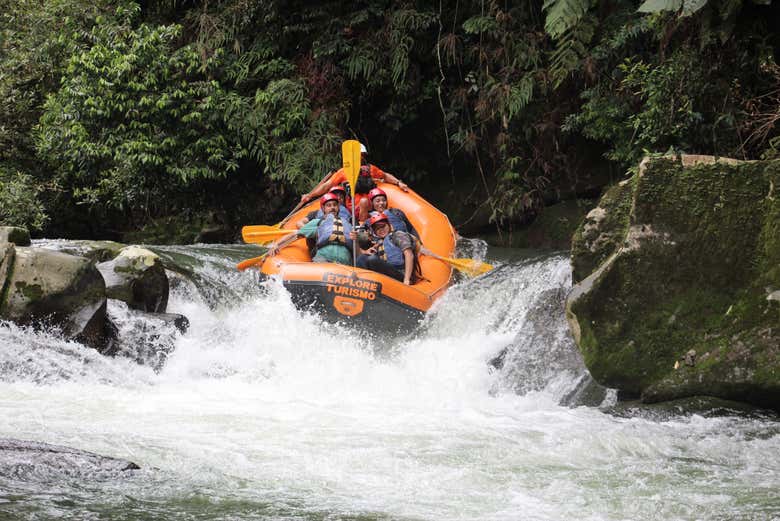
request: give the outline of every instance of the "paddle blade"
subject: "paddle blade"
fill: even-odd
[[[354,189],[360,170],[361,163],[360,144],[357,140],[347,140],[342,143],[342,165],[348,181],[349,181],[350,190],[354,194]]]
[[[239,271],[243,271],[251,267],[262,263],[265,258],[268,254],[264,254],[260,256],[242,261],[235,266]]]
[[[473,277],[479,276],[492,270],[493,266],[487,263],[481,262],[474,259],[466,258],[458,258],[456,259],[448,259],[455,268]]]
[[[255,226],[246,226],[242,228],[242,237],[245,243],[266,244],[278,238],[283,237],[291,233],[291,231],[284,229],[267,229],[272,227],[260,225]]]

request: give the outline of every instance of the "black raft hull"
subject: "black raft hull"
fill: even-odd
[[[350,292],[348,286],[336,286],[324,281],[294,281],[286,280],[284,285],[296,307],[302,310],[315,312],[330,322],[344,324],[368,332],[407,334],[413,332],[425,316],[424,312],[377,292],[366,298],[366,292]]]

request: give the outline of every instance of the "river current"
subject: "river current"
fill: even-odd
[[[122,335],[124,356],[107,358],[77,343],[62,341],[54,331],[34,331],[0,321],[0,437],[48,442],[133,461],[142,469],[109,476],[59,470],[20,473],[0,466],[0,519],[199,520],[269,519],[290,520],[780,520],[780,420],[772,414],[721,407],[697,413],[693,403],[651,407],[616,403],[615,394],[592,383],[567,329],[561,304],[572,282],[569,262],[563,254],[527,258],[503,251],[494,271],[476,280],[462,280],[435,306],[416,336],[399,338],[372,337],[322,322],[317,316],[295,310],[286,292],[274,282],[261,282],[256,273],[234,271],[235,261],[257,254],[247,247],[156,247],[158,254],[190,269],[191,277],[170,272],[173,282],[169,311],[187,315],[192,325],[184,336],[162,323],[139,318],[114,301],[108,308]],[[464,242],[462,255],[485,255],[481,243]],[[54,240],[38,245],[58,248]]]

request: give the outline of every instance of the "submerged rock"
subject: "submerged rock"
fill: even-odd
[[[172,313],[152,313],[131,309],[125,302],[109,299],[108,315],[111,322],[117,329],[116,340],[110,347],[101,353],[110,356],[118,356],[128,358],[140,364],[152,367],[155,371],[159,371],[165,363],[169,355],[174,351],[177,338],[186,332],[189,326],[189,321],[184,315]]]
[[[138,470],[139,466],[132,462],[67,447],[37,442],[0,438],[0,476],[19,481],[53,481],[64,477],[89,478],[108,478],[121,476],[129,471]]]
[[[92,262],[87,259],[49,250],[4,245],[0,250],[3,259],[0,263],[0,272],[3,276],[3,290],[0,302],[0,318],[11,320],[20,324],[30,324],[49,323],[62,328],[66,337],[76,339],[94,347],[101,347],[106,337],[105,311],[106,307],[105,283]]]
[[[126,302],[133,309],[150,312],[166,312],[169,293],[169,284],[161,258],[151,251],[137,246],[129,246],[122,249],[119,254],[111,261],[100,263],[96,265],[106,282],[106,293],[108,297]]]
[[[602,384],[620,389],[623,396],[641,396],[646,403],[702,395],[780,408],[780,301],[768,298],[780,283],[780,161],[744,162],[701,156],[644,159],[636,176],[608,191],[574,236],[572,257],[574,286],[567,300],[567,319],[590,373]]]

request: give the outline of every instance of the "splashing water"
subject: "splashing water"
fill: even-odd
[[[435,306],[415,338],[368,338],[296,310],[281,285],[232,269],[236,260],[255,255],[244,247],[156,247],[162,257],[187,266],[189,273],[177,275],[168,309],[187,316],[192,324],[186,335],[142,326],[125,316],[124,342],[147,343],[150,328],[174,346],[159,372],[124,357],[106,358],[76,343],[60,340],[56,331],[35,331],[5,323],[0,326],[0,436],[54,443],[135,461],[143,470],[108,480],[53,475],[34,483],[0,472],[0,513],[15,519],[407,519],[411,520],[622,519],[773,519],[780,515],[780,424],[775,417],[734,413],[713,417],[667,409],[647,415],[648,408],[617,415],[596,407],[563,407],[588,377],[566,327],[561,303],[571,281],[567,258],[558,255],[500,264],[493,273],[455,286]],[[594,403],[611,404],[609,392]]]

